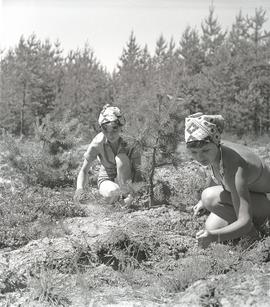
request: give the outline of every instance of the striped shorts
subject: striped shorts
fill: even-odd
[[[117,173],[116,168],[106,168],[103,166],[101,166],[99,172],[97,182],[98,188],[99,188],[101,183],[107,180],[114,181],[117,176]]]

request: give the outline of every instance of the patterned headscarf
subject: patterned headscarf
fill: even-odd
[[[188,143],[194,141],[200,141],[206,139],[207,137],[217,145],[220,143],[221,136],[224,126],[224,118],[220,115],[203,115],[203,113],[198,113],[188,116],[185,120],[185,142]]]
[[[106,104],[103,108],[99,116],[98,122],[100,126],[106,123],[112,122],[118,120],[121,125],[123,125],[125,124],[125,120],[119,108],[117,107],[112,106],[108,104]]]

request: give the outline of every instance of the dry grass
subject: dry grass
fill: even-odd
[[[116,226],[107,236],[102,236],[98,242],[92,246],[78,244],[75,257],[64,266],[53,259],[48,259],[25,279],[8,273],[0,279],[2,283],[2,301],[13,306],[20,298],[30,306],[74,306],[76,301],[86,305],[95,302],[115,302],[119,297],[149,300],[158,303],[168,303],[176,293],[182,292],[196,281],[206,279],[211,276],[246,270],[254,264],[259,265],[269,261],[270,247],[268,240],[256,242],[247,249],[235,244],[213,244],[206,250],[199,249],[195,239],[195,234],[203,225],[206,217],[192,218],[191,208],[196,202],[200,192],[206,181],[205,173],[197,165],[187,161],[177,169],[164,168],[158,171],[158,177],[170,182],[171,195],[168,203],[148,209],[143,205],[133,204],[133,208],[125,208],[123,204],[110,208],[108,217],[116,222]],[[46,237],[53,238],[69,235],[57,222],[70,217],[84,217],[86,212],[72,201],[73,190],[63,189],[59,190],[38,187],[16,188],[2,184],[1,189],[2,197],[0,201],[1,217],[1,247],[17,248],[26,244],[32,240]],[[218,302],[213,291],[203,298],[201,303],[207,306]],[[139,201],[145,197],[138,187]],[[100,200],[93,198],[92,203]],[[107,206],[100,202],[98,206]]]

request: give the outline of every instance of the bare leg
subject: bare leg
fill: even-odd
[[[131,165],[130,160],[126,154],[120,154],[115,157],[117,168],[117,181],[119,184],[122,194],[125,195],[124,203],[129,204],[132,202],[133,198],[132,193],[132,189],[127,183],[132,180]]]
[[[202,195],[202,201],[205,208],[211,212],[206,222],[206,229],[211,230],[220,228],[224,227],[229,224],[230,224],[236,220],[236,215],[232,204],[231,195],[229,192],[223,190],[222,186],[215,186],[205,189]],[[258,193],[250,192],[251,201],[253,212],[253,218],[256,222],[256,224],[261,223],[265,220],[266,217],[270,216],[270,200],[262,193]]]
[[[124,185],[128,180],[131,180],[132,176],[131,172],[131,168],[130,161],[127,155],[125,154],[119,154],[115,157],[117,169],[117,180],[120,186]]]
[[[230,194],[229,192],[223,190],[222,186],[214,186],[204,190],[202,194],[202,201],[204,206],[207,210],[211,212],[209,216],[206,221],[205,225],[207,230],[211,230],[221,228],[226,226],[236,220],[236,215],[234,209],[232,205]]]

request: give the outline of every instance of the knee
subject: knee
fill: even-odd
[[[130,167],[130,161],[127,155],[125,154],[119,154],[115,157],[116,165],[118,170],[121,169],[129,169]]]
[[[101,183],[99,190],[100,194],[104,197],[110,199],[118,197],[120,194],[120,188],[116,183],[112,182],[108,182],[104,181],[106,182]]]
[[[213,209],[217,203],[218,202],[217,193],[215,193],[214,189],[210,187],[211,188],[206,188],[202,193],[201,198],[204,208],[211,212],[213,211]]]
[[[104,197],[111,198],[118,197],[120,194],[120,189],[118,185],[117,187],[116,187],[112,189],[108,190],[106,194],[108,194]]]

